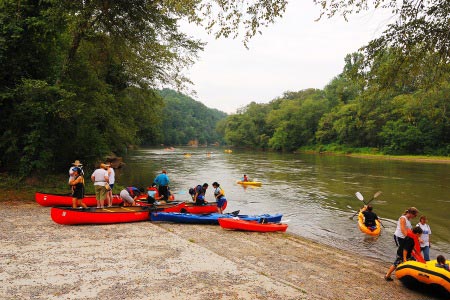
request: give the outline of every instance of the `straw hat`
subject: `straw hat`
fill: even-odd
[[[72,163],[72,165],[77,166],[82,166],[82,163],[78,160],[74,160],[76,161]]]

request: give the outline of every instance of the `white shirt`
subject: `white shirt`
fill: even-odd
[[[94,171],[91,177],[92,179],[93,177],[94,185],[98,185],[103,186],[108,182],[108,171],[101,168],[99,168]]]
[[[109,167],[108,170],[109,184],[114,184],[115,182],[115,172],[113,168],[111,167]]]
[[[423,232],[421,236],[421,241],[420,246],[422,247],[429,246],[429,235],[431,234],[431,230],[429,225],[427,224],[423,224],[419,223],[415,226],[417,226],[421,228]]]
[[[77,166],[72,166],[69,170],[69,184],[70,182],[70,181],[74,179],[74,175],[72,174],[74,174],[74,170],[73,169]]]
[[[401,230],[400,223],[400,219],[402,218],[406,219],[405,220],[406,229],[411,229],[412,227],[410,220],[404,215],[402,215],[397,222],[397,226],[395,231],[394,234],[396,236],[401,238],[405,238]]]

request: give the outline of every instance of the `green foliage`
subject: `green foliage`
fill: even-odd
[[[221,135],[216,130],[216,123],[225,118],[226,114],[215,109],[210,109],[201,103],[187,96],[169,89],[165,89],[159,92],[164,101],[164,107],[161,112],[162,118],[162,128],[159,130],[161,138],[158,142],[167,145],[186,145],[192,141],[196,141],[201,145],[217,143],[222,143]],[[153,144],[157,141],[143,141],[147,144]]]
[[[405,65],[400,68],[394,62],[403,56],[393,49],[377,57],[372,68],[361,71],[361,66],[364,59],[359,53],[346,56],[344,70],[327,85],[323,91],[310,89],[297,92],[289,92],[267,104],[251,104],[236,115],[229,116],[221,127],[225,128],[225,138],[228,143],[239,146],[262,148],[257,136],[263,134],[268,148],[281,151],[292,151],[298,149],[333,149],[333,151],[355,151],[355,149],[378,149],[389,154],[420,154],[449,155],[449,87],[448,76],[435,81],[430,89],[430,84],[433,80],[432,64],[425,65],[419,69]],[[256,119],[255,114],[256,108],[263,113]],[[435,54],[429,54],[428,61],[433,61]],[[402,77],[394,76],[397,72],[402,72]]]
[[[428,69],[434,78],[446,78],[448,74],[448,64],[450,56],[450,46],[448,33],[450,13],[450,1],[444,0],[425,1],[421,0],[404,0],[400,1],[394,0],[314,0],[315,3],[320,5],[322,11],[321,16],[325,15],[329,18],[340,14],[347,20],[350,15],[373,9],[387,9],[392,13],[391,22],[381,36],[371,41],[364,47],[365,55],[365,63],[363,67],[373,66],[380,55],[394,47],[398,55],[396,60],[391,63],[392,69],[407,68],[419,70],[429,64],[430,54],[433,54],[433,62],[434,68]],[[400,78],[406,74],[400,72],[387,75],[389,79]],[[430,80],[429,84],[434,84]]]
[[[222,112],[208,110],[202,105],[186,104],[186,98],[178,105],[168,100],[167,107],[154,89],[163,85],[182,87],[190,82],[183,74],[183,69],[191,65],[204,44],[181,32],[178,24],[182,19],[202,25],[219,36],[237,35],[241,31],[244,36],[244,42],[257,33],[259,27],[271,23],[284,12],[286,1],[279,0],[248,2],[243,0],[218,2],[193,0],[173,1],[92,1],[68,0],[20,1],[6,0],[0,2],[0,124],[1,131],[0,152],[0,169],[14,172],[26,176],[35,170],[48,171],[64,169],[76,157],[91,165],[111,154],[122,154],[130,145],[165,143],[183,144],[194,138],[203,144],[220,141],[220,137],[214,130],[216,122],[225,116]]]

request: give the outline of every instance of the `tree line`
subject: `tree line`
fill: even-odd
[[[85,163],[93,163],[113,153],[121,156],[130,145],[184,142],[185,138],[174,132],[167,137],[162,129],[166,117],[178,117],[181,123],[183,117],[174,114],[173,110],[165,111],[164,101],[157,91],[161,86],[170,86],[181,90],[189,84],[189,80],[183,75],[183,70],[193,64],[205,44],[182,32],[179,25],[181,20],[201,25],[209,32],[217,37],[243,35],[244,43],[257,33],[259,27],[271,23],[284,12],[286,0],[262,0],[249,2],[245,0],[214,1],[204,0],[159,1],[137,0],[94,1],[90,0],[2,0],[0,4],[0,126],[0,170],[26,176],[35,172],[49,172],[64,168],[75,158],[83,158]],[[188,130],[196,133],[205,131],[202,123],[199,129],[196,122],[191,122]],[[217,139],[200,133],[197,138],[204,143]]]
[[[365,151],[374,151],[389,154],[401,154],[450,155],[450,131],[449,112],[450,98],[449,63],[442,63],[440,53],[429,53],[420,66],[406,62],[401,64],[394,63],[406,59],[399,49],[392,48],[375,58],[370,69],[362,67],[367,58],[361,51],[346,56],[344,70],[323,89],[308,89],[296,92],[288,92],[267,104],[250,103],[236,114],[228,117],[219,123],[217,128],[224,136],[226,142],[234,146],[285,151],[293,151],[301,148],[328,149],[369,148]],[[447,70],[436,77],[436,68]]]

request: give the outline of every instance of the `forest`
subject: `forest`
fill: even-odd
[[[83,162],[94,164],[109,155],[123,155],[130,146],[197,143],[207,145],[225,140],[228,144],[240,147],[289,151],[308,146],[347,145],[354,147],[374,147],[388,153],[449,155],[449,136],[448,107],[450,46],[449,41],[449,20],[450,2],[443,0],[428,2],[417,0],[373,0],[374,7],[385,6],[392,9],[393,21],[383,35],[372,41],[359,52],[347,55],[345,69],[322,90],[306,90],[289,92],[267,104],[251,103],[236,114],[227,117],[221,112],[210,109],[176,91],[188,91],[192,83],[184,74],[194,63],[205,46],[203,42],[183,33],[179,22],[195,23],[217,38],[239,38],[246,48],[250,39],[283,16],[288,0],[178,0],[91,1],[87,0],[2,0],[0,7],[0,171],[24,177],[37,173],[49,173],[65,169],[74,158],[83,158]],[[321,18],[345,17],[369,9],[368,0],[312,0],[322,9]]]
[[[292,151],[300,149],[329,150],[364,148],[364,152],[391,154],[433,155],[446,156],[450,155],[450,127],[449,116],[450,92],[449,71],[438,77],[434,72],[437,55],[431,54],[427,57],[428,63],[424,63],[420,68],[412,69],[410,63],[399,66],[392,62],[399,61],[398,51],[392,49],[377,57],[370,69],[363,68],[365,58],[363,53],[355,53],[347,55],[343,72],[337,76],[323,89],[308,89],[296,92],[288,92],[267,104],[250,103],[236,114],[229,117],[218,124],[218,129],[224,136],[226,142],[234,146],[287,151]],[[395,77],[393,73],[402,75]]]

